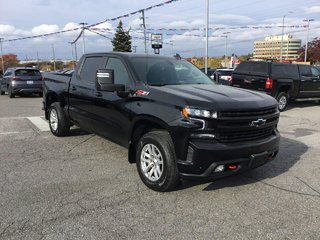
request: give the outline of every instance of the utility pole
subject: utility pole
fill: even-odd
[[[206,0],[206,39],[205,56],[205,73],[207,74],[208,70],[207,72],[208,64],[208,35],[209,19],[209,0]]]
[[[314,19],[306,19],[302,21],[308,22],[307,26],[307,30],[306,45],[305,51],[304,62],[308,61],[307,60],[307,56],[308,46],[309,30],[309,27],[310,21],[314,21]]]
[[[142,26],[144,30],[144,42],[145,52],[147,55],[147,49],[146,34],[146,30],[145,17],[144,10],[141,10],[142,16],[140,19],[142,20]]]
[[[53,57],[54,71],[56,71],[56,64],[55,53],[54,44],[52,44]]]
[[[73,48],[72,44],[74,43],[70,42],[69,42],[71,46],[71,55],[72,59],[71,57],[72,66],[73,70],[75,68],[74,63],[74,59]]]
[[[77,43],[75,41],[74,45],[75,43],[75,62],[79,61],[78,60],[77,53]]]
[[[5,71],[4,66],[3,52],[2,45],[3,38],[0,38],[0,42],[1,54],[2,64],[1,62],[2,66],[2,73],[4,74]]]
[[[38,51],[36,52],[37,56],[37,65],[38,69],[40,69],[39,62],[39,56]]]
[[[225,58],[224,56],[225,67],[227,67],[227,56],[228,42],[228,35],[227,34],[231,33],[229,32],[224,32],[226,33],[222,33],[226,35],[224,37],[226,38],[225,49]]]
[[[87,23],[83,22],[78,24],[82,25],[82,30],[83,44],[83,54],[85,54],[85,25],[89,24]]]

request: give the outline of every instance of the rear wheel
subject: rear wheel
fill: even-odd
[[[11,87],[8,89],[8,94],[9,98],[14,98],[15,97],[15,93],[14,95],[13,91]]]
[[[3,91],[1,84],[0,87],[0,95],[4,95],[5,93],[5,91]]]
[[[177,167],[175,154],[174,147],[172,140],[168,132],[164,131],[151,131],[153,132],[146,133],[140,140],[137,147],[137,153],[136,157],[137,161],[137,169],[140,177],[146,186],[156,191],[162,192],[171,190],[178,185],[179,181],[179,175]]]
[[[284,111],[288,104],[289,99],[288,94],[284,92],[280,92],[277,97],[277,100],[279,104],[278,103],[278,108],[280,112],[283,111]]]
[[[49,109],[49,126],[51,131],[53,135],[58,136],[65,136],[69,134],[70,126],[69,120],[67,118],[63,110],[58,102],[52,103]]]

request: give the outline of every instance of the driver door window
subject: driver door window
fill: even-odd
[[[128,85],[129,81],[128,73],[125,66],[124,65],[120,59],[110,57],[108,61],[106,67],[106,69],[110,69],[114,70],[114,80],[115,84],[119,84]]]

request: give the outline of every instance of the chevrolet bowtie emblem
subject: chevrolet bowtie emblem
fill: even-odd
[[[253,127],[260,127],[264,125],[265,125],[266,121],[265,119],[257,119],[259,120],[252,121],[249,125]]]

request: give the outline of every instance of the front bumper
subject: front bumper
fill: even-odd
[[[228,176],[254,168],[258,167],[274,159],[278,152],[279,148],[280,136],[279,132],[275,130],[273,135],[266,139],[240,143],[224,144],[207,140],[199,140],[193,139],[189,141],[188,154],[186,160],[178,160],[177,162],[180,175],[185,178],[218,178]],[[224,171],[217,171],[217,167],[223,165]]]

